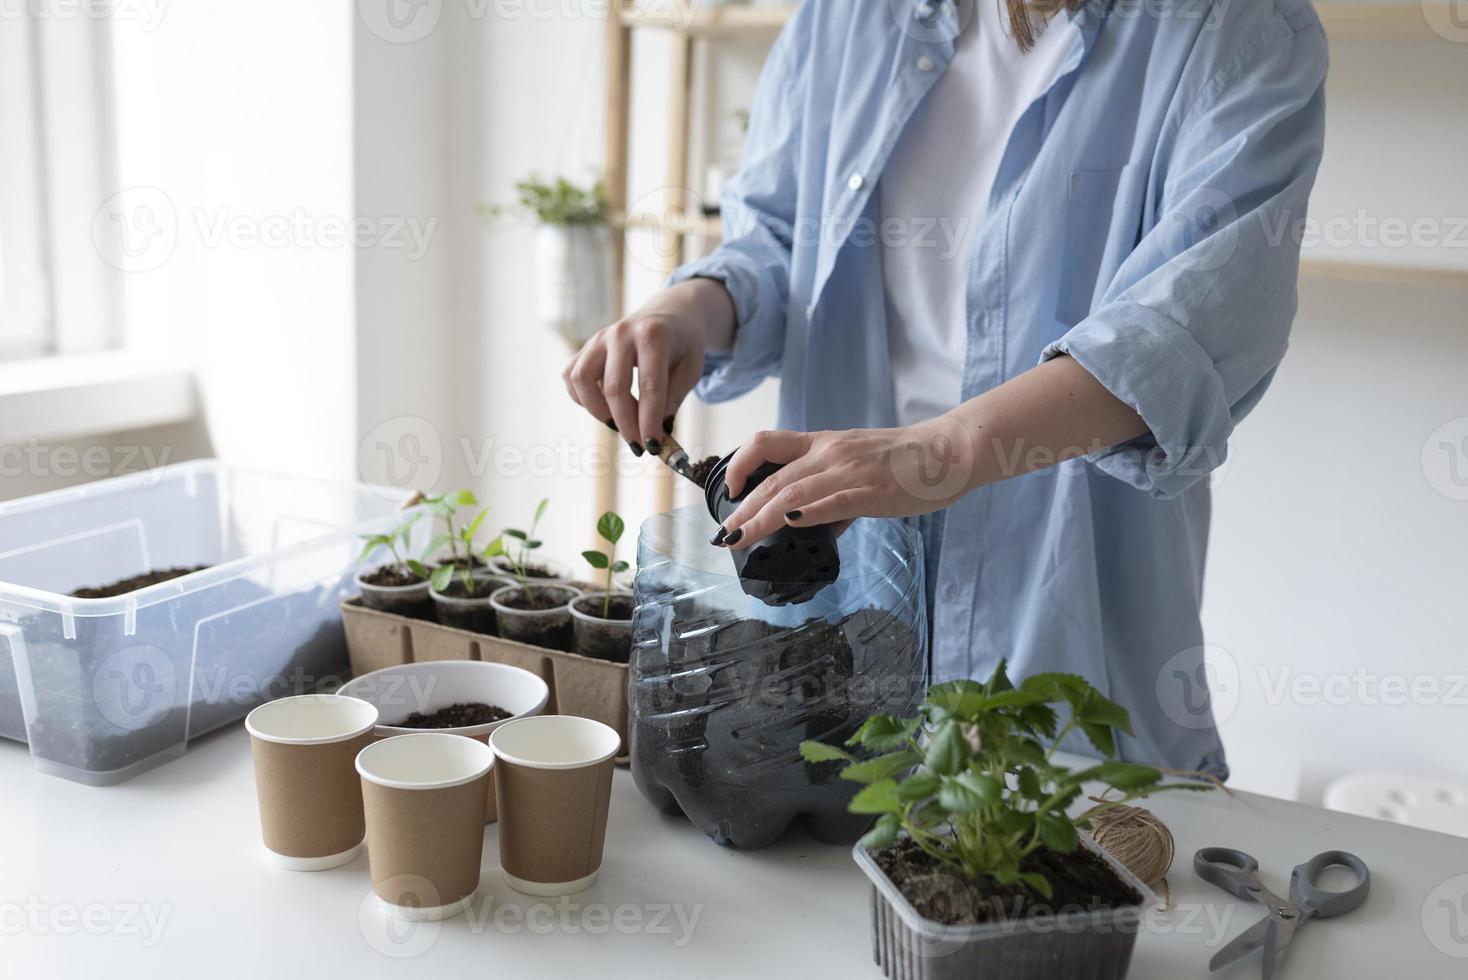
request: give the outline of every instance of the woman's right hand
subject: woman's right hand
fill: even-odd
[[[635,313],[602,329],[581,348],[562,373],[569,396],[594,416],[623,435],[636,455],[642,455],[646,443],[656,444],[671,430],[675,411],[702,375],[706,349],[728,348],[732,342],[735,316],[733,304],[723,284],[715,280],[695,278],[662,291]]]

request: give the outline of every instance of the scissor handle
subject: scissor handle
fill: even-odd
[[[1370,872],[1365,863],[1355,855],[1344,851],[1334,850],[1321,853],[1294,868],[1291,879],[1291,901],[1317,917],[1333,917],[1353,910],[1364,902],[1370,891]],[[1351,870],[1358,879],[1353,886],[1341,891],[1331,891],[1318,886],[1315,881],[1325,869],[1334,866],[1342,866]]]
[[[1257,901],[1262,885],[1258,877],[1258,862],[1252,855],[1237,849],[1218,847],[1207,847],[1196,851],[1194,858],[1194,870],[1199,877],[1222,888],[1237,897]]]

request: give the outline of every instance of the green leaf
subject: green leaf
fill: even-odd
[[[430,574],[425,566],[420,562],[414,559],[410,559],[406,561],[406,565],[410,572],[421,579],[428,579]]]
[[[502,535],[496,537],[486,545],[481,554],[486,560],[501,556],[506,553],[503,537]]]
[[[1085,723],[1108,726],[1128,734],[1132,733],[1129,716],[1126,710],[1103,696],[1093,688],[1087,688],[1079,705],[1075,710],[1075,715],[1078,721]]]
[[[503,531],[503,534],[512,538],[522,541],[522,542],[527,540],[527,535],[524,531],[516,529],[510,529],[508,528]]]
[[[1078,841],[1077,832],[1072,822],[1067,819],[1051,813],[1037,814],[1036,820],[1039,836],[1042,843],[1051,850],[1060,853],[1069,853],[1076,848]]]
[[[432,538],[424,550],[423,555],[432,555],[438,552],[445,547],[451,544],[453,539],[446,533],[440,533]]]
[[[465,541],[471,541],[477,532],[487,515],[488,509],[483,509],[461,530],[461,538]]]
[[[1047,899],[1053,897],[1052,887],[1049,882],[1043,875],[1031,872],[1020,874],[1019,879],[1030,888]]]
[[[971,749],[963,737],[960,725],[954,721],[949,721],[939,728],[930,740],[924,755],[924,765],[930,770],[942,776],[953,776],[965,768]]]
[[[853,763],[840,773],[841,779],[866,784],[896,776],[914,767],[921,761],[918,753],[909,750],[884,755]]]
[[[889,751],[906,746],[910,737],[916,726],[916,721],[899,719],[890,715],[875,715],[868,718],[847,741],[848,746],[862,745],[877,751]]]
[[[441,593],[450,585],[455,569],[450,563],[439,566],[433,570],[430,580],[432,588]]]
[[[1009,690],[1014,686],[1008,676],[1007,669],[1007,661],[1001,659],[994,673],[984,686],[986,693],[993,694]]]
[[[465,507],[478,506],[478,501],[472,491],[466,489],[447,495],[446,502],[455,508],[460,507]]]
[[[629,563],[624,560],[618,560],[613,565],[611,570],[615,574],[627,571],[630,567]]]
[[[997,780],[990,776],[964,772],[957,776],[944,779],[938,798],[938,803],[952,814],[968,814],[991,804],[999,799],[1002,789]]]
[[[524,542],[524,547],[528,550],[534,550],[540,548],[542,545],[542,541],[537,539],[529,539]]]
[[[588,550],[582,552],[582,555],[589,565],[596,569],[606,569],[609,563],[606,555],[598,551]]]
[[[607,512],[600,517],[597,524],[597,533],[605,540],[614,545],[619,541],[623,534],[625,527],[623,519],[614,512]]]
[[[1114,757],[1116,753],[1116,745],[1111,727],[1106,725],[1082,722],[1080,728],[1091,743],[1103,757],[1108,758]]]
[[[897,783],[890,779],[886,779],[868,785],[858,792],[849,805],[850,812],[872,814],[899,813],[902,805],[897,795]]]
[[[800,744],[800,753],[805,762],[818,763],[836,761],[852,761],[853,757],[842,749],[822,742],[807,739]]]
[[[1017,777],[1017,783],[1020,794],[1024,797],[1031,800],[1042,800],[1045,796],[1042,790],[1040,780],[1035,770],[1029,767],[1023,767],[1018,770]]]
[[[860,839],[859,844],[868,850],[878,850],[890,846],[897,841],[900,831],[900,820],[893,814],[885,814],[880,816],[871,829]]]
[[[971,680],[958,680],[930,687],[927,697],[929,704],[938,708],[943,713],[945,721],[949,717],[956,717],[968,720],[983,707],[985,700],[984,687]]]
[[[1155,768],[1144,765],[1122,762],[1107,762],[1088,770],[1087,778],[1097,780],[1123,790],[1139,789],[1153,785],[1161,780],[1162,774]]]
[[[1029,830],[1033,824],[1034,818],[1032,814],[1011,809],[1006,807],[1000,810],[994,821],[995,825],[1002,834],[1013,835]]]
[[[942,785],[942,779],[936,774],[924,770],[920,770],[898,784],[898,798],[904,803],[913,803],[930,797],[939,791]]]
[[[542,498],[538,504],[534,516],[534,520],[537,524],[542,519],[546,511],[549,502],[547,498]]]

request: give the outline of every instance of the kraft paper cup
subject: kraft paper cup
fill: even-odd
[[[480,883],[487,787],[495,756],[483,742],[455,734],[424,732],[382,739],[364,748],[356,759],[364,804],[369,863],[374,892],[388,912],[409,919],[424,922],[452,917],[468,907]]]
[[[593,884],[602,861],[614,761],[622,741],[614,729],[597,721],[575,716],[549,715],[506,723],[491,734],[488,742],[497,759],[494,771],[499,805],[499,842],[501,863],[507,883],[517,891],[535,896],[558,896],[576,893]]]
[[[389,667],[359,676],[342,687],[338,693],[364,699],[378,708],[380,717],[375,733],[378,739],[424,731],[397,725],[413,712],[431,713],[455,703],[474,702],[493,704],[511,712],[513,717],[482,725],[432,730],[486,741],[492,731],[519,718],[541,714],[550,698],[547,682],[529,671],[511,665],[489,662],[460,660],[456,661],[430,661]],[[498,819],[494,779],[487,780],[486,823]]]
[[[304,695],[279,699],[257,707],[247,716],[245,724],[251,739],[263,842],[270,860],[281,867],[301,871],[325,870],[350,862],[360,853],[364,834],[362,795],[353,762],[359,751],[372,741],[378,710],[363,700],[337,695]]]

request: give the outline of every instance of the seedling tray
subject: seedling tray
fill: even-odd
[[[415,662],[450,660],[490,661],[520,667],[539,676],[550,687],[550,698],[544,713],[581,716],[602,722],[616,730],[626,753],[628,722],[628,665],[590,658],[373,609],[352,598],[341,604],[352,673],[359,676],[370,671]]]

